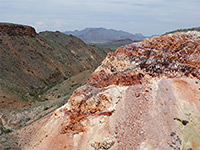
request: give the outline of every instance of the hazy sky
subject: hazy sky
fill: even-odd
[[[173,30],[179,28],[187,28],[191,27],[200,26],[200,0],[0,0],[0,22],[6,22],[30,25],[36,28],[37,31],[52,30],[66,31],[78,29],[83,29],[87,27],[101,27],[110,28],[127,31],[133,33],[141,33],[145,35],[161,34],[167,31]]]

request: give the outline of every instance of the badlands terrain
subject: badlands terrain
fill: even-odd
[[[18,145],[25,150],[56,150],[109,150],[146,150],[200,150],[200,33],[195,31],[183,33],[183,32],[171,34],[145,39],[141,42],[131,44],[118,48],[114,53],[110,52],[99,67],[94,71],[85,85],[80,87],[74,91],[67,103],[52,113],[28,126],[19,131],[20,140]]]
[[[72,35],[67,35],[60,32],[47,32],[36,33],[34,28],[28,26],[4,23],[0,23],[0,132],[0,150],[82,150],[157,150],[200,150],[200,32],[195,31],[174,33],[145,39],[140,42],[136,42],[120,47],[114,52],[108,52],[109,48],[103,44],[104,48],[93,45],[87,45],[81,40]],[[130,42],[130,39],[111,41],[112,47],[120,44]],[[191,30],[199,29],[198,27]]]
[[[0,23],[0,149],[3,148],[7,149],[12,148],[16,149],[18,138],[12,135],[18,130],[26,126],[39,119],[58,108],[67,102],[73,91],[78,87],[86,83],[90,75],[102,61],[106,56],[108,50],[103,49],[95,46],[92,47],[86,44],[81,40],[71,35],[66,35],[60,32],[45,32],[37,33],[33,27],[21,25],[4,23]]]

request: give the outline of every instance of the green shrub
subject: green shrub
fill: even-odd
[[[68,78],[64,76],[64,80],[67,80]]]
[[[44,110],[48,110],[50,108],[46,107],[45,106]]]
[[[31,118],[30,117],[26,118],[25,122],[26,121],[27,122],[31,120]]]
[[[11,129],[7,129],[3,131],[5,132],[3,133],[7,134],[12,132],[12,130]]]

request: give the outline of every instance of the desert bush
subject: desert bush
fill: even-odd
[[[12,132],[12,130],[11,129],[7,129],[3,131],[5,132],[3,133],[7,134]]]
[[[27,122],[31,120],[31,118],[30,117],[26,118],[25,122],[26,121]]]
[[[45,106],[44,110],[48,110],[50,108],[46,107]]]

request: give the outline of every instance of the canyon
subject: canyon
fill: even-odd
[[[73,91],[78,87],[86,83],[90,75],[102,61],[106,56],[108,50],[88,45],[82,41],[82,40],[71,35],[66,35],[58,31],[56,32],[52,32],[48,31],[37,33],[33,27],[29,26],[7,23],[0,23],[0,149],[4,148],[7,149],[11,148],[17,149],[18,136],[12,136],[16,131],[30,124],[55,110],[67,102]]]

